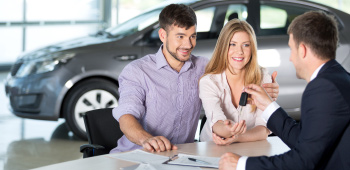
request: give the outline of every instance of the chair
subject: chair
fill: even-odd
[[[87,136],[89,144],[85,144],[80,146],[80,150],[83,154],[83,158],[95,156],[99,155],[108,154],[110,150],[116,147],[118,139],[122,137],[124,133],[120,129],[118,121],[113,118],[112,113],[112,108],[105,108],[101,109],[93,110],[86,112],[83,117],[86,129]]]

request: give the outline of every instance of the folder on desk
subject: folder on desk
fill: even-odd
[[[199,156],[183,154],[180,154],[176,155],[171,158],[163,163],[163,164],[176,165],[191,166],[198,167],[215,168],[219,168],[219,162],[220,158],[218,157],[213,157]],[[198,161],[193,161],[193,160],[197,160]]]

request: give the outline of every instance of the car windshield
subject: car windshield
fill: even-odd
[[[197,1],[198,0],[185,0],[181,2],[177,1],[165,1],[167,2],[161,4],[157,7],[152,10],[149,11],[141,14],[115,27],[112,27],[105,30],[110,36],[121,38],[139,31],[149,26],[157,21],[160,13],[163,8],[167,5],[173,3],[182,3],[187,5]]]
[[[114,37],[125,36],[132,34],[145,28],[154,23],[158,20],[159,13],[161,12],[162,8],[158,8],[158,9],[153,10],[142,14],[127,21],[115,27],[109,28],[105,31],[107,32]]]

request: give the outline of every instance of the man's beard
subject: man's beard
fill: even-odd
[[[189,60],[190,58],[190,57],[186,60],[181,60],[177,55],[175,51],[175,53],[170,51],[168,45],[169,44],[167,40],[166,46],[166,50],[167,50],[169,54],[171,54],[172,57],[178,61],[183,62],[185,62]],[[178,49],[177,47],[176,51]]]

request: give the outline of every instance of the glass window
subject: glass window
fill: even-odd
[[[10,0],[12,1],[6,0],[0,0],[0,22],[15,21],[22,21],[23,19],[23,0]]]
[[[287,17],[287,13],[286,11],[282,9],[264,5],[261,6],[260,17],[261,18],[260,27],[262,29],[277,28],[281,28],[286,26]]]
[[[22,28],[18,27],[0,27],[0,52],[1,50],[0,57],[0,64],[3,63],[13,63],[21,52],[22,52]]]
[[[260,29],[257,33],[257,35],[261,36],[282,35],[287,35],[287,31],[288,27],[291,22],[295,17],[304,13],[311,10],[315,10],[313,8],[297,5],[289,3],[277,2],[262,2],[260,9]]]
[[[248,15],[247,11],[247,7],[245,5],[239,4],[230,4],[228,8],[226,13],[225,20],[224,24],[226,24],[229,20],[237,18],[241,20],[246,20]]]
[[[50,45],[75,38],[86,36],[95,32],[96,32],[98,25],[93,25],[89,24],[91,25],[75,25],[53,26],[47,26],[43,27],[41,26],[31,27],[27,27],[26,40],[26,51],[37,49],[37,48],[45,46]]]
[[[102,14],[100,8],[100,4],[103,4],[98,0],[73,0],[75,1],[69,0],[62,0],[58,1],[48,0],[27,0],[27,21],[49,21],[72,20],[102,20]]]
[[[207,8],[195,11],[197,18],[197,32],[209,32],[211,27],[214,15],[215,9],[215,7],[211,7]]]
[[[132,34],[145,28],[154,23],[158,20],[159,15],[162,9],[163,8],[159,8],[146,13],[142,14],[114,27],[108,28],[106,31],[110,33],[112,36],[117,37],[123,37]]]

